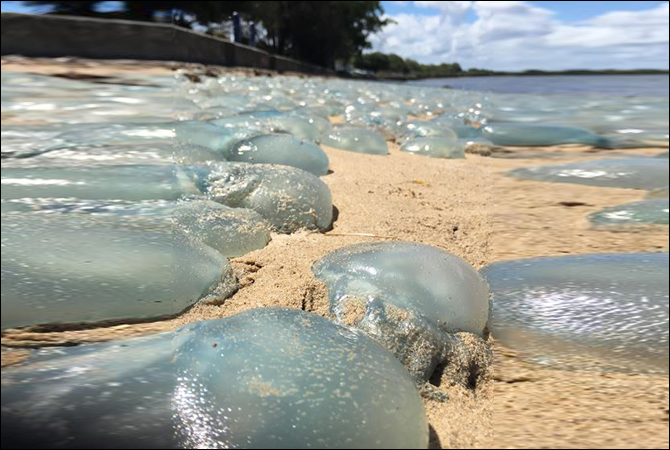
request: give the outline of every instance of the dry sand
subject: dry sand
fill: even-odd
[[[11,330],[3,334],[2,366],[18,362],[27,355],[23,348],[44,345],[67,345],[163,331],[186,322],[228,316],[254,307],[287,306],[327,315],[326,289],[312,278],[310,264],[330,251],[348,244],[378,240],[405,240],[433,245],[455,253],[477,268],[494,261],[527,257],[598,252],[652,251],[668,249],[668,227],[651,229],[639,234],[591,230],[585,218],[590,211],[642,198],[641,192],[514,180],[503,173],[512,168],[546,162],[535,154],[533,159],[498,159],[469,154],[466,160],[437,160],[401,153],[393,143],[389,157],[366,155],[326,148],[333,173],[321,178],[331,189],[338,214],[332,230],[324,234],[303,232],[292,235],[275,235],[267,247],[232,261],[243,288],[221,306],[199,305],[176,319],[145,324],[117,324],[107,327],[86,327],[68,331],[49,329]],[[528,364],[516,353],[498,347],[492,373],[486,373],[475,391],[443,382],[438,388],[449,395],[449,402],[425,401],[431,428],[431,446],[438,448],[614,448],[668,448],[668,377],[569,372]],[[77,63],[40,62],[26,66],[14,59],[1,70],[53,71],[77,71]],[[602,157],[588,148],[558,149],[566,153],[550,160],[570,161]],[[106,74],[110,69],[93,63],[95,74]],[[541,153],[557,149],[534,149]]]
[[[494,366],[493,439],[487,445],[493,448],[668,448],[668,377],[562,371],[557,368],[542,367],[527,363],[517,353],[498,347]],[[633,232],[619,232],[596,230],[591,227],[585,216],[602,208],[640,199],[645,195],[643,191],[548,183],[516,179],[503,175],[508,170],[518,167],[604,158],[611,151],[566,146],[563,157],[549,161],[542,159],[488,159],[485,166],[494,172],[495,188],[493,220],[495,230],[491,243],[495,260],[506,260],[531,257],[610,252],[668,251],[668,227],[651,227]],[[632,149],[615,153],[654,154],[664,149]],[[533,150],[552,152],[557,148]]]

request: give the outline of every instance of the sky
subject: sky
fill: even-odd
[[[386,17],[395,21],[378,34],[371,36],[372,50],[393,53],[425,63],[459,62],[463,68],[481,68],[512,71],[531,69],[557,70],[566,69],[637,69],[644,68],[669,69],[669,10],[667,1],[382,1]],[[2,1],[2,12],[28,12],[21,2]],[[118,2],[106,2],[113,7]]]
[[[667,1],[383,1],[385,16],[395,22],[371,38],[374,50],[412,58],[424,63],[459,62],[464,69],[473,67],[500,70],[542,69],[547,70],[576,69],[628,69],[647,68],[668,69],[669,27],[669,10]]]

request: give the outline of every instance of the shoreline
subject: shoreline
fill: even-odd
[[[375,240],[405,240],[437,246],[463,258],[477,269],[493,262],[518,258],[618,251],[668,251],[667,227],[640,233],[593,230],[585,219],[589,212],[643,197],[642,191],[561,184],[561,190],[548,183],[513,179],[504,174],[510,169],[524,166],[602,158],[612,151],[575,146],[526,148],[522,151],[564,152],[558,160],[538,157],[519,159],[494,158],[468,154],[464,160],[431,159],[399,152],[397,144],[389,141],[389,156],[365,155],[322,146],[330,159],[332,173],[321,178],[329,187],[339,214],[331,230],[325,233],[301,232],[291,235],[275,235],[268,246],[232,260],[233,268],[243,287],[221,305],[197,305],[173,320],[46,333],[12,330],[3,333],[2,363],[19,360],[29,345],[50,344],[71,345],[154,333],[195,321],[224,317],[256,307],[283,306],[298,308],[324,316],[329,314],[325,290],[311,275],[311,264],[330,251],[354,243]],[[440,386],[450,399],[447,403],[425,400],[431,431],[431,448],[463,448],[622,447],[655,448],[668,446],[668,377],[566,371],[526,363],[517,353],[498,346],[490,378],[473,392],[457,386]],[[29,68],[54,73],[80,70],[75,64],[35,62]],[[664,148],[617,150],[621,153],[652,154],[668,150]],[[99,63],[83,70],[94,75],[110,70],[110,64]],[[171,66],[149,69],[162,73],[173,71]],[[221,72],[254,75],[222,67]],[[19,348],[6,353],[7,346]]]

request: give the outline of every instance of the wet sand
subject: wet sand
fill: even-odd
[[[380,240],[404,240],[434,245],[460,256],[478,269],[491,262],[526,257],[605,252],[653,251],[668,250],[668,227],[661,227],[634,233],[593,230],[585,218],[591,211],[642,198],[644,192],[517,180],[503,175],[509,169],[530,165],[602,158],[607,151],[592,153],[586,148],[559,148],[567,154],[545,160],[535,154],[533,159],[499,159],[469,154],[465,160],[444,160],[404,154],[391,142],[389,156],[364,155],[324,147],[331,161],[331,173],[321,179],[330,187],[337,212],[332,230],[324,234],[303,232],[292,235],[274,235],[270,245],[232,261],[241,284],[239,292],[219,306],[199,305],[175,319],[142,324],[123,324],[67,330],[43,329],[13,330],[3,333],[2,345],[21,349],[2,353],[3,365],[19,361],[25,354],[24,348],[45,345],[68,345],[163,331],[188,322],[228,316],[254,307],[287,306],[328,315],[325,288],[311,276],[311,264],[330,251],[348,244]],[[668,446],[668,377],[569,372],[528,364],[518,354],[498,347],[492,370],[483,375],[475,390],[436,382],[449,399],[447,403],[425,400],[431,428],[431,446],[438,448],[606,448],[619,447],[656,448]],[[41,70],[78,70],[70,63],[31,64],[29,69],[16,61],[2,66],[3,71],[16,68],[37,73]],[[663,149],[625,150],[630,154],[657,153]],[[109,73],[109,64],[94,66],[96,73]],[[554,152],[557,148],[532,150]]]

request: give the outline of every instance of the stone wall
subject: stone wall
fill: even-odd
[[[329,70],[287,58],[276,56],[253,47],[198,33],[168,24],[152,23],[111,19],[99,19],[68,16],[34,15],[3,13],[1,17],[1,55],[19,55],[35,57],[62,57],[66,56],[99,59],[131,59],[191,62],[227,66],[239,66],[315,74],[332,74]]]

